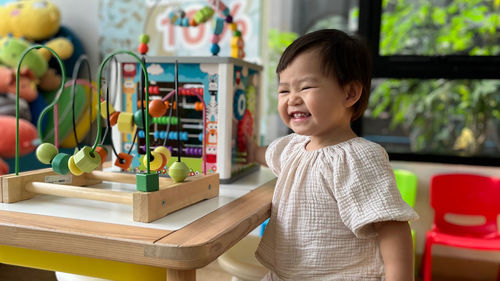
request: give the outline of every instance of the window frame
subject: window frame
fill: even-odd
[[[383,56],[379,55],[380,34],[382,11],[382,0],[359,0],[359,12],[358,35],[366,39],[372,54],[372,78],[389,78],[404,79],[408,78],[421,79],[435,79],[442,78],[454,80],[459,79],[500,79],[500,56],[475,56],[453,55],[430,56],[418,55],[387,55]],[[466,156],[412,153],[394,153],[388,152],[390,160],[458,164],[476,165],[487,166],[500,166],[500,157]],[[362,117],[352,124],[353,129],[362,137]]]

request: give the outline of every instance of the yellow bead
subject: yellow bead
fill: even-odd
[[[74,155],[74,160],[75,164],[78,168],[84,172],[90,172],[96,169],[101,163],[101,159],[99,154],[95,152],[93,152],[91,147],[87,146],[84,146],[83,148]]]
[[[36,156],[40,162],[44,163],[45,164],[50,164],[51,162],[58,153],[58,149],[53,144],[49,143],[44,143],[40,145],[39,145],[36,150]]]
[[[100,107],[101,105],[101,116],[105,119],[107,119],[107,112],[108,108],[107,103],[106,101],[102,101]],[[110,115],[116,111],[112,105],[109,105],[109,115],[112,116]]]
[[[74,156],[71,156],[69,159],[68,163],[68,167],[71,173],[72,174],[76,176],[82,175],[83,173],[83,171],[79,169],[76,165],[74,161]]]
[[[183,182],[187,176],[189,172],[189,168],[187,166],[184,162],[174,162],[169,169],[169,175],[174,181],[175,182]]]
[[[236,31],[237,29],[237,24],[233,22],[234,23],[231,23],[229,24],[230,28],[232,31]]]
[[[160,153],[165,157],[167,162],[169,161],[171,157],[171,153],[169,149],[165,147],[161,146],[154,148],[154,152]]]
[[[118,116],[117,127],[118,125],[118,130],[122,133],[133,133],[134,125],[134,116],[132,113],[128,112],[120,112],[122,113]]]
[[[164,167],[162,165],[166,164],[164,156],[160,153],[152,151],[150,157],[150,169],[153,170],[158,170]],[[144,157],[143,162],[143,163],[147,168],[147,157]]]

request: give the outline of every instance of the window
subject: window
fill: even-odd
[[[388,151],[392,160],[424,161],[467,164],[500,165],[500,55],[500,2],[481,0],[451,0],[431,1],[409,0],[359,0],[359,34],[368,39],[373,56],[373,78],[370,106],[362,120],[354,126],[358,133],[383,145]]]

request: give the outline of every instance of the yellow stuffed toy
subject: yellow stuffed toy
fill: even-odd
[[[20,1],[12,2],[0,7],[0,36],[6,36],[11,33],[14,37],[23,37],[28,40],[31,41],[43,40],[51,37],[56,34],[60,27],[60,12],[56,5],[51,2],[43,0],[22,0]]]

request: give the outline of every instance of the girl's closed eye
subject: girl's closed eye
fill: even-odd
[[[289,93],[289,90],[287,89],[279,89],[278,92],[280,94],[285,94]]]

